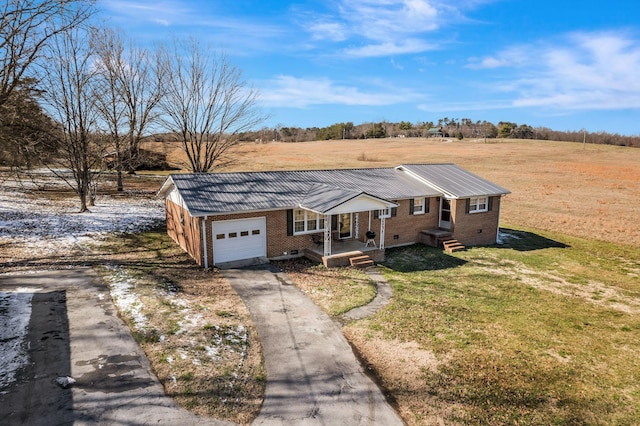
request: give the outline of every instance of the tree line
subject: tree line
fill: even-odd
[[[503,138],[549,140],[613,145],[633,147],[640,147],[640,136],[627,136],[614,133],[603,132],[587,132],[582,130],[570,131],[561,131],[543,127],[533,127],[529,125],[503,121],[496,124],[486,121],[474,120],[467,118],[458,119],[445,117],[437,120],[414,123],[403,121],[397,123],[387,122],[369,122],[356,125],[352,122],[346,122],[336,123],[326,127],[313,127],[309,128],[289,127],[278,125],[272,128],[266,127],[256,131],[246,132],[241,137],[243,141],[263,141],[301,142],[319,140],[361,139],[374,138],[433,137],[442,137],[462,139],[490,139]]]
[[[257,126],[263,119],[256,106],[257,92],[244,81],[241,70],[233,66],[224,55],[203,45],[195,38],[177,39],[171,44],[148,48],[139,47],[116,29],[94,25],[91,18],[96,12],[94,0],[7,0],[1,8],[0,38],[0,164],[19,172],[44,165],[66,182],[78,194],[81,213],[95,202],[96,191],[107,161],[116,172],[118,190],[123,191],[123,174],[135,171],[142,161],[140,145],[143,136],[160,130],[176,135],[187,159],[186,168],[194,172],[207,172],[227,161],[227,153],[243,133]]]

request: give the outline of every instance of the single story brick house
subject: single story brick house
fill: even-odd
[[[412,244],[417,242],[437,246],[445,239],[454,239],[463,245],[487,245],[496,243],[500,215],[501,197],[511,192],[453,164],[409,164],[386,168],[182,174],[170,174],[158,193],[165,199],[168,234],[204,268],[227,262],[256,258],[281,259],[305,256],[331,266],[348,263],[349,255],[367,253],[373,260],[384,260],[384,248]]]

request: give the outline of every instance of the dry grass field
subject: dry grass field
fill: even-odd
[[[459,140],[410,138],[322,141],[302,143],[282,143],[272,142],[264,144],[244,143],[235,150],[235,163],[224,171],[380,167],[394,166],[404,163],[455,163],[512,191],[504,201],[501,219],[502,223],[563,233],[591,239],[640,246],[640,202],[640,149],[602,145],[526,140]],[[169,160],[176,164],[180,163],[179,149],[169,147]]]

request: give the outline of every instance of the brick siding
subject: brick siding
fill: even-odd
[[[202,220],[205,220],[207,246],[206,250],[208,266],[213,265],[213,252],[212,221],[219,221],[262,217],[266,217],[266,242],[268,258],[302,256],[305,250],[315,246],[309,234],[291,236],[287,236],[287,217],[286,210],[209,216],[205,219],[190,217],[187,210],[166,199],[167,231],[171,238],[193,257],[200,266],[204,265],[202,242]],[[452,236],[467,246],[495,244],[500,206],[500,196],[493,197],[491,212],[466,214],[466,199],[452,200],[451,207]],[[396,216],[385,219],[385,248],[415,243],[421,241],[421,231],[438,227],[439,211],[439,198],[432,196],[429,200],[429,212],[422,214],[410,215],[410,200],[399,200]],[[364,242],[369,222],[369,212],[354,213],[354,221],[357,214],[359,222],[358,239]],[[379,245],[380,229],[380,219],[375,218],[372,211],[371,216],[371,230],[376,232],[376,241]]]
[[[478,213],[466,213],[466,199],[452,200],[452,229],[453,237],[465,246],[484,245],[496,244],[501,196],[492,197],[492,207],[490,211]]]

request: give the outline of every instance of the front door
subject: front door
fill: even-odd
[[[451,205],[449,200],[441,196],[440,206],[440,210],[439,227],[443,229],[450,230],[451,228]]]
[[[352,213],[347,213],[345,214],[338,214],[338,230],[340,239],[346,239],[352,237]]]

